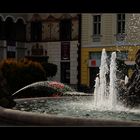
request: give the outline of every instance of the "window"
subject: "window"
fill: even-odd
[[[26,34],[26,30],[24,22],[22,19],[19,19],[16,23],[16,40],[19,41],[25,41]]]
[[[118,52],[117,50],[116,55],[117,59],[122,60],[127,60],[128,58],[128,51],[124,51]],[[107,53],[109,60],[111,57],[112,52],[110,51],[107,52]]]
[[[4,39],[5,35],[4,34],[4,23],[1,17],[0,18],[0,39]]]
[[[94,63],[91,65],[95,65],[95,67],[100,67],[101,61],[101,53],[103,52],[91,52],[90,51],[89,56],[90,61],[93,61],[89,63],[93,63],[92,62]]]
[[[42,41],[42,22],[37,20],[33,21],[31,23],[31,41]]]
[[[15,24],[12,18],[11,17],[7,17],[5,23],[5,34],[7,46],[7,58],[15,58],[16,56],[16,49],[15,34]]]
[[[117,14],[117,32],[118,34],[122,34],[125,33],[125,14]]]
[[[93,34],[96,35],[100,35],[100,31],[101,23],[101,15],[94,15],[93,18]]]
[[[101,34],[100,36],[101,32],[101,15],[94,15],[93,18],[93,41],[95,42],[99,42],[100,40]]]
[[[123,51],[121,52],[117,52],[117,58],[121,60],[127,60],[128,58],[128,52],[127,51]]]
[[[119,41],[123,41],[124,40],[126,35],[125,32],[125,14],[123,13],[119,13],[121,14],[117,14],[117,29],[116,40]]]
[[[67,41],[71,40],[71,38],[72,26],[71,19],[63,19],[62,21],[61,19],[60,26],[60,40],[63,41]]]
[[[100,60],[101,58],[101,52],[90,52],[90,56],[89,54],[90,59],[96,59]]]
[[[89,59],[95,60],[96,62],[96,66],[100,66],[101,62],[101,58],[102,52],[90,52],[89,55]],[[116,55],[117,59],[122,60],[127,60],[128,58],[128,51],[123,51],[119,52],[116,52]],[[112,52],[110,51],[106,51],[108,60],[108,63],[110,63],[111,56]]]
[[[15,40],[15,24],[12,18],[10,17],[8,17],[5,22],[5,32],[6,40],[10,40],[11,42],[11,40]]]

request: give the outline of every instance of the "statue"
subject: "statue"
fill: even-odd
[[[135,61],[136,65],[135,69],[131,77],[129,78],[128,83],[127,83],[125,88],[126,88],[124,95],[124,98],[123,96],[126,105],[132,107],[138,106],[140,103],[140,48],[136,54],[136,58]]]
[[[15,106],[16,104],[11,95],[9,94],[8,89],[7,83],[4,77],[3,76],[1,70],[0,73],[0,106],[7,108],[11,108]]]

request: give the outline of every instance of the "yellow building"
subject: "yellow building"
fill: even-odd
[[[127,65],[134,65],[135,63],[135,55],[139,48],[140,49],[139,43],[140,37],[140,29],[139,25],[140,19],[139,21],[140,15],[138,14],[129,14],[121,13],[117,14],[113,13],[95,13],[91,14],[85,13],[87,14],[82,14],[82,20],[81,41],[81,84],[83,85],[92,86],[94,85],[94,81],[96,76],[99,71],[100,64],[101,54],[102,49],[105,48],[108,55],[109,55],[114,51],[118,52],[117,53],[117,57],[120,59],[124,60]],[[131,74],[130,72],[129,75]]]

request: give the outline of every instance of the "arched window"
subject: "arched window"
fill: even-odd
[[[23,20],[22,19],[18,19],[16,23],[16,31],[15,36],[16,34],[16,40],[19,41],[25,41],[26,37],[26,25],[25,25]]]
[[[41,41],[42,41],[42,22],[38,20],[34,20],[36,21],[32,21],[31,24],[31,41],[38,41],[36,42]]]
[[[4,22],[1,16],[0,19],[0,40],[3,40],[4,38]]]
[[[5,23],[5,35],[7,43],[7,58],[15,58],[16,54],[16,49],[15,34],[15,24],[12,18],[13,17],[7,17]]]
[[[11,17],[7,17],[5,23],[5,34],[6,40],[10,41],[14,41],[15,39],[15,24],[12,18]]]
[[[66,41],[71,40],[72,26],[72,24],[71,19],[62,19],[60,22],[60,40],[63,41],[61,40]]]

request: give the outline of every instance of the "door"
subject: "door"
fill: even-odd
[[[70,62],[61,62],[61,82],[63,83],[70,84]]]

